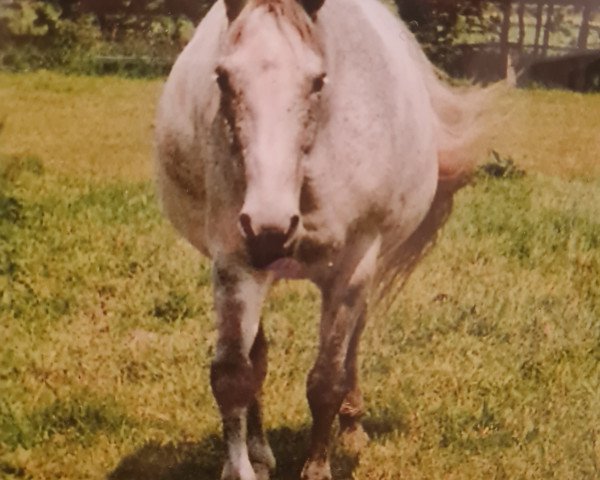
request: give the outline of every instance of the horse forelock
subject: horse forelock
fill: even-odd
[[[285,23],[295,29],[304,43],[318,53],[322,53],[321,47],[317,39],[313,22],[302,6],[295,0],[251,0],[231,26],[230,34],[229,38],[232,45],[236,45],[241,41],[246,19],[255,10],[259,8],[264,8],[269,14],[274,16],[277,22],[281,23]]]

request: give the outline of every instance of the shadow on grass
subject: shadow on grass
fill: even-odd
[[[409,426],[405,419],[400,414],[387,411],[382,416],[373,416],[365,417],[362,422],[364,430],[366,431],[372,441],[376,441],[385,437],[393,433],[407,433],[409,430]]]
[[[115,470],[107,475],[107,480],[195,480],[200,479],[219,480],[225,454],[225,446],[220,436],[211,435],[198,442],[160,445],[156,443],[148,443],[135,452],[123,458]],[[284,427],[268,431],[268,437],[277,461],[277,469],[272,476],[271,480],[298,480],[307,452],[310,428],[304,425],[298,429]],[[393,432],[406,429],[406,425],[396,415],[365,419],[365,429],[373,440],[380,439]],[[346,479],[352,478],[352,473],[357,466],[359,459],[355,456],[346,453],[338,448],[334,448],[331,463],[333,478]]]
[[[161,445],[156,443],[148,443],[135,452],[124,457],[114,471],[108,474],[107,480],[177,480],[218,479],[220,475],[220,467],[223,449],[223,443],[217,435],[212,435],[197,443],[185,442],[187,443]]]

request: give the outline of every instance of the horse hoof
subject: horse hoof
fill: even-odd
[[[271,470],[270,466],[262,463],[253,463],[252,465],[256,475],[256,480],[269,480],[270,478],[270,470]]]
[[[367,445],[369,441],[369,437],[360,423],[358,423],[352,427],[340,431],[339,440],[342,449],[348,453],[358,455]]]
[[[307,461],[303,468],[301,476],[301,480],[332,480],[331,472],[329,463],[326,459],[325,461]]]
[[[224,465],[221,476],[221,480],[264,480],[264,477],[258,477],[253,468],[250,464],[243,468],[238,471],[234,468],[232,463],[228,459]],[[268,477],[265,478],[268,480]]]

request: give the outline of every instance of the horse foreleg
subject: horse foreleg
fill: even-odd
[[[340,435],[340,440],[343,447],[348,451],[352,453],[358,453],[361,449],[365,447],[369,439],[361,424],[360,420],[364,414],[364,404],[361,390],[359,386],[358,371],[358,351],[360,338],[365,325],[366,315],[366,306],[365,306],[358,320],[351,339],[345,362],[346,384],[348,393],[346,395],[339,411]]]
[[[225,480],[258,480],[257,475],[252,466],[247,440],[257,438],[257,424],[260,420],[259,404],[260,388],[266,372],[266,348],[264,337],[260,329],[260,309],[267,286],[266,281],[261,281],[249,274],[234,268],[215,265],[213,282],[214,286],[218,336],[215,357],[211,366],[211,386],[222,416],[224,437],[228,455],[221,478]],[[261,426],[258,435],[265,442]],[[265,474],[261,470],[261,477],[265,479]]]
[[[302,473],[302,480],[323,480],[331,478],[329,463],[328,452],[330,433],[333,422],[349,392],[348,377],[346,367],[346,360],[359,315],[349,304],[343,304],[337,308],[331,317],[321,320],[327,324],[321,331],[321,343],[317,360],[308,377],[307,386],[307,396],[313,420],[309,457]]]
[[[345,399],[356,400],[352,395],[359,393],[357,382],[356,359],[359,340],[366,314],[366,299],[375,268],[381,242],[377,237],[374,241],[361,243],[355,251],[349,253],[348,258],[331,285],[323,290],[323,300],[319,352],[314,366],[309,374],[307,384],[307,396],[313,420],[309,457],[302,471],[302,480],[324,480],[331,479],[329,460],[329,440],[332,424]],[[358,412],[353,412],[353,422],[357,422]]]
[[[249,407],[247,417],[248,444],[249,456],[257,475],[261,469],[274,470],[276,465],[275,458],[269,445],[264,432],[262,424],[262,413],[261,390],[259,389]],[[267,344],[262,325],[259,328],[255,341],[250,353],[250,357],[258,383],[261,387],[267,374]]]

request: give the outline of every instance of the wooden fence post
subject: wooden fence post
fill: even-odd
[[[544,5],[542,0],[538,0],[537,4],[536,17],[536,29],[535,33],[534,52],[534,56],[538,56],[539,50],[539,44],[540,38],[543,19],[543,15]]]
[[[548,3],[546,22],[544,28],[544,34],[542,50],[542,56],[546,58],[549,45],[550,35],[551,31],[554,27],[554,8],[555,6],[553,0]]]
[[[523,47],[525,39],[525,22],[524,15],[525,17],[526,0],[519,0],[518,11],[518,23],[519,27],[518,46],[519,53],[522,52]]]
[[[587,42],[588,40],[590,23],[592,11],[592,0],[586,0],[583,6],[582,13],[582,21],[579,33],[578,42],[578,48],[582,50],[587,50]]]
[[[510,41],[509,37],[511,22],[512,4],[512,0],[504,0],[502,3],[502,12],[503,16],[502,23],[500,40],[501,58],[501,71],[504,79],[507,73],[509,64],[510,46]]]

